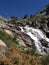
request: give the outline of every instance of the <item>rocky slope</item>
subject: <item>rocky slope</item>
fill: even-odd
[[[48,55],[49,51],[49,5],[47,5],[43,10],[39,12],[34,16],[30,16],[24,19],[25,18],[21,19],[17,19],[16,17],[11,17],[7,19],[6,19],[2,17],[0,17],[0,41],[1,39],[0,44],[0,65],[42,65],[42,61],[43,63],[46,59],[47,57],[47,55],[49,59],[49,55]],[[49,62],[45,62],[48,63],[49,63]],[[44,63],[43,65],[45,65]]]

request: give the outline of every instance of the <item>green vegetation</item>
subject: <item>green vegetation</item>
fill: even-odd
[[[39,21],[39,20],[48,18],[49,16],[42,15],[34,16],[31,15],[30,17],[30,21],[33,21],[31,22],[35,21]]]
[[[48,55],[43,57],[42,60],[42,65],[49,65],[49,53]]]
[[[8,47],[9,46],[15,44],[16,44],[17,46],[18,42],[15,36],[13,37],[12,37],[2,30],[0,30],[0,39],[4,41]]]
[[[31,18],[34,16],[31,14],[30,17]]]
[[[13,16],[10,16],[11,19],[16,21],[17,19],[18,21],[18,18]]]
[[[11,20],[7,22],[13,25],[15,25],[17,20],[18,20],[18,18],[13,16],[14,17],[10,16],[10,18]]]
[[[28,14],[24,15],[23,19],[25,19],[29,16],[27,15]]]
[[[28,47],[28,50],[22,51],[24,53],[28,55],[34,56],[33,55],[37,57],[42,56],[41,54],[35,53],[35,49],[31,48],[33,49],[29,49]]]

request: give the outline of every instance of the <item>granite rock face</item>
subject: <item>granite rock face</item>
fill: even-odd
[[[49,3],[45,8],[38,12],[37,15],[49,15]]]
[[[23,32],[18,32],[17,35],[19,39],[20,42],[20,38],[22,43],[23,41],[22,45],[25,46],[29,46],[30,47],[35,46],[34,42],[28,35]],[[26,45],[23,45],[24,44]]]

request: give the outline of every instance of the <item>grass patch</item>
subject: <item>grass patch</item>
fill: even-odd
[[[0,30],[0,39],[4,41],[2,42],[6,42],[4,43],[8,46],[15,44],[16,44],[17,46],[18,42],[16,38],[16,36],[12,37],[5,32],[6,31]]]

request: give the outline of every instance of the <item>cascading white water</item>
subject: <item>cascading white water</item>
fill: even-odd
[[[41,32],[41,30],[29,27],[19,27],[21,28],[21,32],[23,32],[29,36],[30,36],[30,38],[34,40],[35,44],[36,47],[39,52],[44,51],[45,48],[48,53],[49,48],[48,48],[44,46],[41,45],[43,44],[39,41],[43,39],[44,40],[48,43],[49,46],[49,40],[43,32],[42,30]]]

